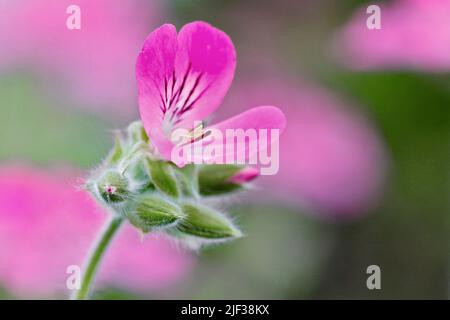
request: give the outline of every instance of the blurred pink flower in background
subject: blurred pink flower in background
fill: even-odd
[[[366,21],[369,16],[365,11],[367,6],[358,11],[338,35],[334,43],[338,53],[346,64],[357,69],[396,68],[404,68],[435,72],[450,72],[450,0],[397,0],[385,5],[380,3],[381,11],[381,29],[369,30],[366,26]]]
[[[117,113],[135,115],[136,95],[134,63],[142,43],[149,30],[160,24],[164,9],[161,1],[157,0],[148,1],[138,0],[123,1],[117,0],[80,0],[76,1],[64,0],[24,0],[20,1],[0,1],[1,16],[0,23],[0,70],[6,71],[20,67],[30,67],[39,75],[39,79],[49,81],[54,84],[62,80],[63,89],[67,89],[70,96],[92,108],[98,108],[109,115]],[[66,12],[67,6],[77,4],[81,10],[81,30],[69,30],[66,25],[66,19],[71,15]]]
[[[0,168],[0,284],[11,292],[20,296],[49,296],[59,293],[68,293],[66,286],[66,270],[69,265],[81,265],[88,250],[98,230],[107,216],[84,191],[77,191],[72,180],[60,177],[52,177],[48,173],[25,167],[7,166]],[[104,266],[100,269],[99,282],[131,290],[136,290],[143,293],[170,285],[179,280],[191,269],[193,261],[188,254],[175,247],[164,238],[142,238],[132,227],[126,225],[119,233],[105,257]]]
[[[300,205],[305,209],[331,217],[352,217],[368,210],[377,198],[384,177],[385,153],[381,142],[376,132],[363,117],[353,112],[325,90],[309,85],[296,83],[272,74],[271,76],[263,76],[243,77],[231,91],[223,109],[230,113],[236,112],[236,106],[246,106],[264,102],[280,106],[285,114],[288,124],[280,140],[280,169],[277,175],[273,176],[260,177],[261,183],[271,190],[270,195],[276,195],[288,203]],[[269,196],[265,191],[265,200]]]

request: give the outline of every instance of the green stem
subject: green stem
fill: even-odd
[[[96,271],[98,267],[102,257],[106,249],[110,243],[113,237],[123,222],[123,218],[119,217],[112,217],[107,223],[101,232],[93,248],[86,261],[85,269],[83,272],[83,276],[80,289],[74,293],[73,298],[77,300],[82,300],[87,299],[89,293],[90,287],[95,276]]]

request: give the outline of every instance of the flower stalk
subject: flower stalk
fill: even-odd
[[[102,258],[111,241],[123,222],[123,218],[114,216],[109,219],[100,233],[100,235],[95,244],[91,252],[86,261],[85,268],[82,273],[82,279],[80,289],[75,292],[73,299],[78,300],[84,300],[88,298],[91,286],[94,280],[96,272],[98,268]]]

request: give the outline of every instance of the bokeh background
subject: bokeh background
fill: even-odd
[[[214,121],[260,104],[275,104],[287,114],[288,126],[281,138],[280,171],[276,176],[261,177],[250,192],[220,204],[233,215],[246,233],[246,237],[226,245],[211,247],[199,254],[189,253],[156,235],[142,239],[132,228],[125,228],[111,248],[101,269],[95,298],[265,299],[450,298],[449,148],[450,144],[450,0],[339,1],[197,0],[146,1],[69,0],[0,1],[0,297],[10,299],[35,298],[67,298],[66,267],[81,262],[106,214],[78,187],[80,179],[103,158],[112,143],[111,132],[138,118],[134,71],[135,59],[147,34],[166,21],[179,27],[193,20],[205,20],[229,34],[237,48],[238,62],[235,80]],[[369,4],[381,5],[381,30],[367,30],[365,10]],[[66,29],[66,7],[74,3],[81,7],[81,30]],[[382,290],[367,290],[367,266],[375,264],[380,266]]]

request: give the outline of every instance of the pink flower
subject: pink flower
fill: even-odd
[[[58,293],[68,293],[66,286],[66,270],[69,265],[81,265],[93,239],[107,216],[85,192],[75,190],[74,183],[69,179],[52,177],[45,173],[31,168],[14,166],[0,168],[0,285],[20,296],[49,296]],[[145,292],[167,286],[182,278],[191,268],[193,262],[187,254],[175,248],[164,239],[148,238],[142,240],[139,234],[130,225],[125,225],[109,249],[99,273],[99,282],[104,285],[108,284],[131,290]]]
[[[275,197],[287,204],[299,205],[304,209],[330,217],[342,218],[356,216],[368,210],[378,198],[384,175],[385,159],[384,148],[374,128],[361,116],[354,112],[328,92],[323,89],[303,83],[299,83],[277,74],[270,75],[262,75],[241,77],[239,82],[226,101],[221,116],[226,116],[230,113],[239,112],[239,105],[257,104],[263,101],[282,106],[289,123],[280,142],[280,169],[278,175],[259,178],[258,183],[267,186],[263,190],[265,200]],[[256,195],[255,199],[261,199],[261,195]]]
[[[149,27],[156,23],[163,10],[160,0],[149,1],[133,0],[129,1],[111,0],[57,0],[22,0],[20,1],[0,1],[0,9],[2,17],[0,21],[0,69],[5,71],[24,66],[32,68],[39,76],[40,80],[53,83],[58,81],[71,97],[86,104],[87,107],[98,107],[103,112],[107,111],[109,115],[118,112],[122,114],[130,113],[135,102],[134,60]],[[66,25],[66,20],[70,15],[65,10],[72,4],[78,5],[81,12],[81,30],[69,30]]]
[[[356,13],[352,19],[339,34],[336,40],[336,44],[338,51],[342,56],[345,63],[358,69],[395,68],[404,68],[435,72],[450,72],[450,0],[396,0],[389,4],[381,5],[381,29],[369,30],[366,26],[366,21],[369,16],[365,11],[366,7]]]
[[[138,86],[140,114],[146,130],[152,141],[164,158],[168,160],[175,145],[171,139],[171,135],[175,129],[180,128],[193,129],[196,121],[204,120],[220,105],[229,87],[234,76],[236,61],[236,54],[234,46],[229,37],[223,32],[203,22],[195,22],[185,25],[177,35],[174,25],[166,24],[151,33],[146,40],[142,50],[138,57],[136,67]],[[285,124],[285,117],[280,110],[272,106],[262,106],[254,108],[211,127],[223,132],[227,129],[258,129],[263,128],[269,130],[276,129],[283,131]]]

